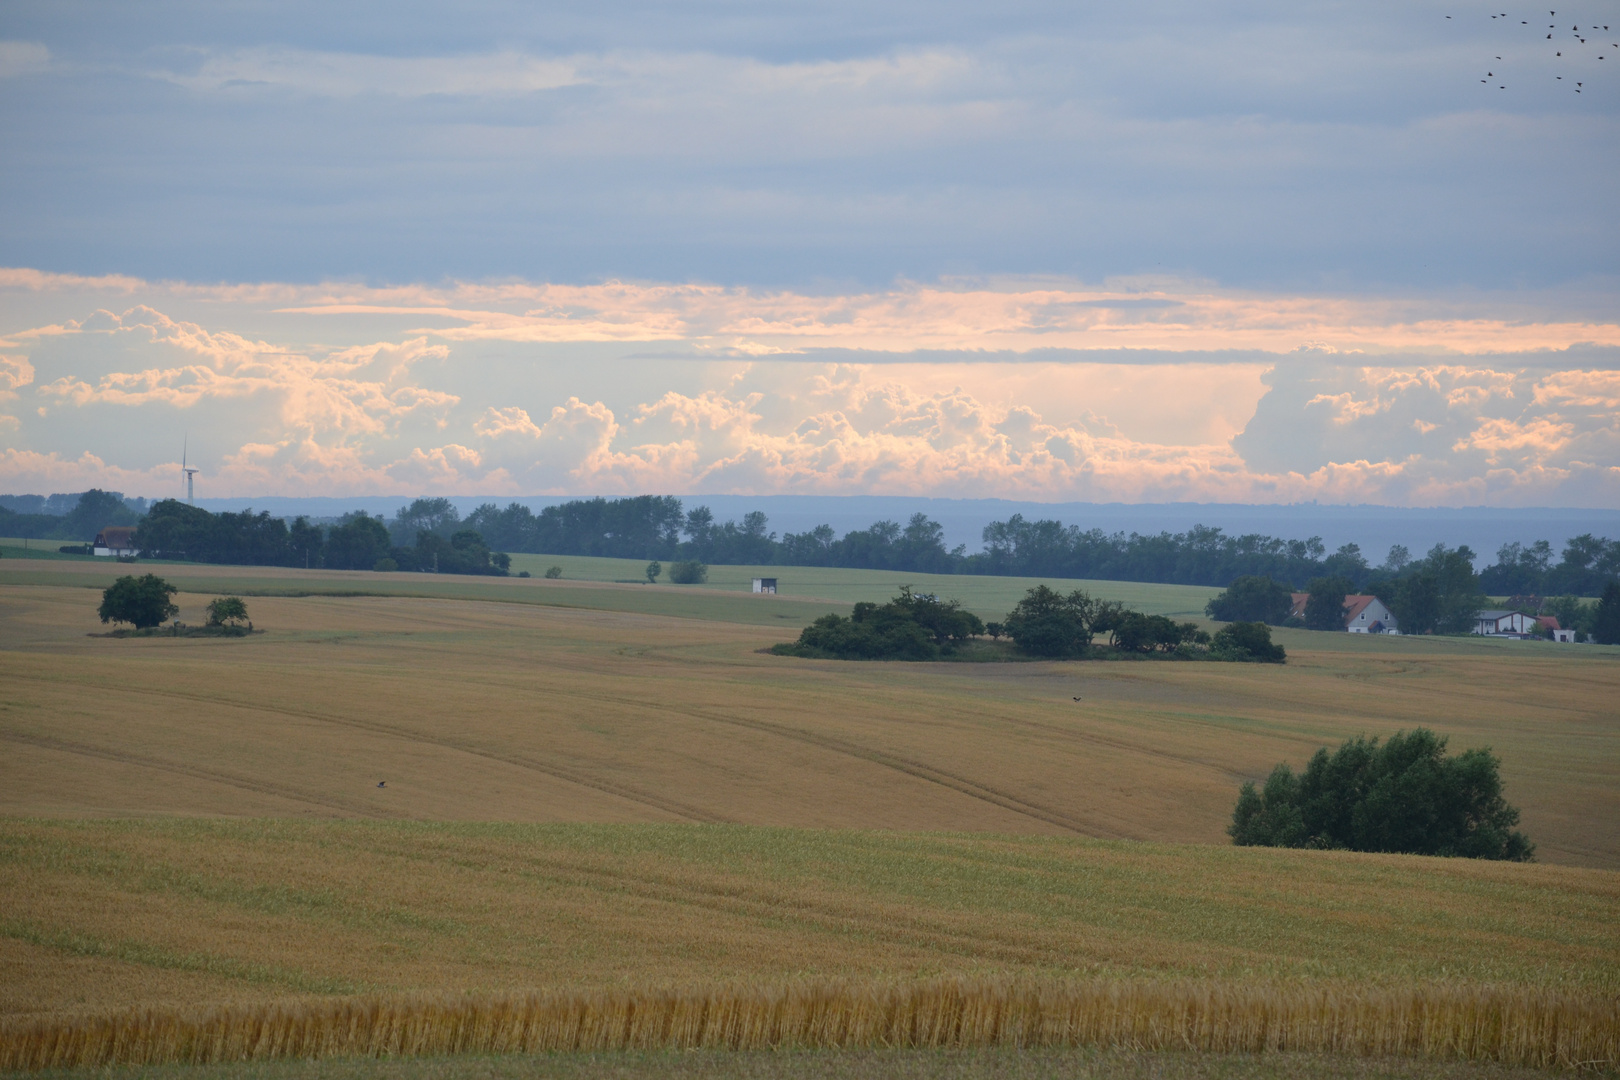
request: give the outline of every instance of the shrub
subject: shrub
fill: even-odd
[[[1286,653],[1284,647],[1271,641],[1271,628],[1263,622],[1235,622],[1218,631],[1211,642],[1211,658],[1237,662],[1255,662],[1286,663]]]
[[[520,578],[524,578],[526,579],[532,576],[529,570],[521,570],[516,576]]]
[[[708,567],[700,561],[694,560],[673,562],[669,570],[669,578],[671,582],[679,584],[698,584],[705,583],[707,579]]]
[[[1502,798],[1498,759],[1485,747],[1447,758],[1446,739],[1422,728],[1396,734],[1380,747],[1377,739],[1358,738],[1347,741],[1330,755],[1325,747],[1316,753],[1299,777],[1284,763],[1276,766],[1260,792],[1252,782],[1243,784],[1228,832],[1236,845],[1322,848],[1529,861],[1535,846],[1514,829],[1520,814]]]
[[[561,579],[563,572],[561,566],[550,566],[544,573],[545,579]]]
[[[172,603],[170,598],[179,591],[177,587],[150,573],[138,578],[131,576],[121,577],[105,590],[98,614],[102,622],[128,622],[138,629],[157,626],[178,612],[178,607]]]
[[[656,583],[657,578],[662,574],[663,568],[660,562],[655,560],[649,562],[645,569],[646,580],[650,583]]]
[[[377,560],[372,569],[376,572],[396,572],[399,568],[397,561],[391,557],[385,557]]]

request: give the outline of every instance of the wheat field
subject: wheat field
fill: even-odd
[[[831,984],[653,992],[560,993],[477,999],[349,1000],[282,1006],[219,1009],[195,1015],[147,1011],[71,1024],[13,1024],[0,1029],[0,1068],[20,1069],[341,1057],[393,1058],[453,1054],[504,1054],[676,1049],[937,1048],[1085,1046],[1222,1053],[1309,1052],[1368,1057],[1411,1056],[1561,1068],[1608,1067],[1620,1061],[1620,1003],[1478,989],[1378,991],[1141,983],[1031,984],[937,980],[902,986]]]
[[[415,1052],[450,1052],[468,1032],[553,1032],[526,1048],[569,1045],[557,1016],[587,999],[609,1014],[750,1015],[748,1046],[914,1046],[870,1016],[920,1016],[957,1001],[939,1046],[1290,1047],[1302,1052],[1447,1054],[1523,1066],[1612,1060],[1613,1006],[1620,991],[1620,753],[1611,703],[1620,698],[1620,650],[1461,640],[1387,640],[1286,632],[1287,667],[1170,663],[847,664],[762,654],[865,579],[806,583],[832,596],[750,597],[729,580],[709,589],[627,585],[165,566],[188,622],[219,592],[246,593],[259,635],[245,639],[107,639],[95,618],[96,588],[127,567],[7,558],[0,573],[0,1004],[8,1062],[198,1061],[261,1030],[268,1045],[371,1054],[413,1030]],[[1349,736],[1419,725],[1494,750],[1542,861],[1529,866],[1230,848],[1223,834],[1238,784]],[[666,1021],[612,1046],[732,1046],[713,1028]],[[808,1035],[802,1010],[831,1009],[861,1037]],[[1166,592],[1134,601],[1176,611],[1198,596]],[[769,1019],[789,999],[801,1020]]]
[[[782,826],[1027,832],[1221,844],[1238,784],[1350,736],[1428,725],[1464,746],[1490,745],[1502,758],[1508,793],[1545,862],[1620,868],[1620,747],[1610,703],[1620,699],[1620,650],[1535,643],[1352,639],[1353,635],[1283,634],[1293,657],[1287,667],[1175,663],[857,664],[766,656],[759,651],[797,631],[792,618],[769,625],[637,611],[394,596],[252,596],[248,607],[263,635],[229,641],[100,638],[93,589],[43,585],[0,585],[0,814],[130,814],[321,815],[440,820],[739,822]],[[652,603],[675,591],[598,583],[575,596]],[[210,592],[183,592],[181,618],[199,622]],[[755,598],[716,592],[725,603],[751,605]]]

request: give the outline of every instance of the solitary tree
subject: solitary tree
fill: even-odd
[[[220,626],[247,621],[248,615],[245,603],[240,597],[218,597],[207,605],[208,626]]]
[[[645,570],[646,576],[649,583],[655,583],[658,578],[661,574],[663,569],[660,562],[655,560],[648,563]]]
[[[1363,737],[1347,741],[1331,754],[1324,747],[1315,754],[1302,774],[1296,775],[1287,764],[1278,764],[1260,792],[1252,782],[1243,784],[1228,831],[1237,845],[1324,848],[1529,861],[1535,848],[1523,834],[1514,830],[1520,813],[1503,799],[1498,760],[1487,748],[1472,749],[1448,758],[1445,738],[1420,728],[1396,734],[1385,743]]]
[[[139,629],[157,626],[178,612],[178,607],[169,599],[178,592],[177,587],[150,573],[138,578],[131,576],[121,577],[103,593],[103,599],[98,612],[101,622],[127,622]]]

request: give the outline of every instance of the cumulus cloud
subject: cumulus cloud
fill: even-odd
[[[714,492],[898,493],[1043,499],[1608,504],[1620,496],[1620,375],[1610,368],[1564,365],[1571,342],[1618,340],[1615,324],[1523,319],[1508,325],[1464,304],[1253,296],[1166,282],[1095,287],[1049,282],[901,284],[885,291],[822,296],[697,285],[610,283],[587,287],[508,282],[374,288],[352,285],[130,285],[126,279],[61,279],[20,273],[0,278],[0,297],[85,297],[74,316],[33,325],[0,325],[4,488],[61,490],[93,483],[141,494],[173,490],[181,428],[205,457],[203,480],[211,494]],[[1083,346],[1099,341],[1155,347],[1151,362],[1089,362]],[[1243,362],[1217,361],[1176,342],[1245,349]],[[1060,362],[1045,345],[1056,336],[1077,349]],[[838,363],[819,359],[818,342],[843,344]],[[738,351],[739,338],[789,352]],[[1416,339],[1442,354],[1403,352]],[[644,341],[670,342],[672,350],[644,352]]]
[[[142,304],[118,314],[102,309],[85,318],[32,329],[19,337],[57,339],[78,336],[124,337],[140,359],[156,362],[150,366],[107,373],[92,381],[69,373],[40,386],[37,393],[62,405],[166,406],[184,411],[210,401],[261,396],[274,402],[280,424],[292,430],[378,434],[414,412],[442,413],[459,400],[455,395],[411,383],[411,367],[424,359],[444,359],[448,349],[419,338],[399,343],[382,342],[311,355],[225,331],[211,332],[195,323],[179,321]]]

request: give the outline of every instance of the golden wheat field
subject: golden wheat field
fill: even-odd
[[[6,559],[0,568],[0,1007],[5,1047],[80,1047],[13,1065],[140,1059],[136,1045],[192,1046],[293,1046],[365,1052],[445,1009],[451,1036],[420,1036],[412,1052],[636,1046],[841,1045],[814,1033],[864,1015],[866,1043],[957,1047],[1024,1042],[1343,1053],[1426,1053],[1534,1065],[1614,1061],[1620,974],[1620,650],[1487,641],[1381,639],[1285,632],[1287,667],[1150,662],[873,664],[803,661],[760,652],[869,585],[878,599],[891,587],[842,571],[784,597],[748,597],[730,580],[705,588],[165,566],[188,622],[220,591],[246,594],[258,634],[242,639],[107,639],[94,614],[98,588],[127,567]],[[1399,857],[1232,849],[1223,834],[1238,784],[1349,736],[1421,725],[1495,751],[1541,862],[1508,866]],[[557,1018],[583,993],[606,1011],[635,1009],[662,1035],[568,1043]],[[1208,591],[1122,584],[1121,599],[1167,612],[1195,611]],[[938,1012],[941,992],[959,1003],[933,1043],[869,1025]],[[846,1000],[819,1020],[788,1020],[773,1000]],[[690,1018],[753,1015],[751,1042]],[[1006,582],[963,599],[994,614]],[[130,1006],[159,1010],[131,1029]]]

